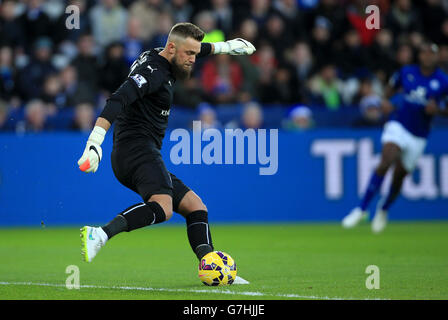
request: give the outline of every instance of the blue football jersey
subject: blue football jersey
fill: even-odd
[[[421,73],[419,65],[409,65],[402,68],[392,75],[389,84],[396,89],[402,88],[404,92],[400,95],[400,99],[395,99],[391,100],[395,107],[395,111],[391,114],[390,119],[400,122],[408,131],[417,136],[426,138],[429,133],[431,124],[432,116],[427,115],[424,110],[426,105],[430,99],[434,99],[440,107],[445,107],[444,101],[448,92],[448,75],[438,68],[430,75],[426,76]]]

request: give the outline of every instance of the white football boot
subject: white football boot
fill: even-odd
[[[382,207],[384,200],[380,200],[378,204],[374,218],[372,219],[371,228],[373,233],[378,233],[382,232],[385,228],[387,224],[388,220],[388,215],[387,211],[383,210]]]
[[[84,261],[89,262],[96,256],[99,251],[105,244],[108,239],[108,237],[101,227],[95,227],[85,226],[80,229],[81,233],[80,235],[81,239],[81,253]]]
[[[362,211],[360,207],[355,207],[347,216],[346,215],[342,221],[342,226],[345,228],[352,228],[359,224],[363,219],[367,219],[368,214],[367,211]]]

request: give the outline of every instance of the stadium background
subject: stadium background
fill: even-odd
[[[210,209],[210,221],[338,221],[355,205],[380,150],[379,138],[384,120],[379,104],[386,83],[393,71],[417,60],[416,49],[425,37],[439,44],[442,69],[448,71],[448,1],[338,1],[334,0],[172,1],[155,0],[51,1],[2,1],[0,7],[0,205],[1,225],[79,224],[104,222],[140,198],[116,182],[110,167],[111,134],[105,141],[103,162],[95,175],[84,175],[76,166],[89,132],[106,99],[127,76],[129,66],[141,51],[164,45],[167,33],[174,22],[193,21],[208,33],[205,41],[212,42],[241,37],[251,41],[258,51],[251,57],[214,56],[197,62],[193,77],[185,83],[176,83],[175,105],[172,109],[169,129],[190,128],[193,120],[200,120],[206,128],[279,128],[278,172],[271,176],[259,176],[259,165],[173,165],[169,160],[169,152],[173,143],[165,138],[163,153],[167,167],[197,191]],[[448,135],[447,119],[436,119],[426,152],[413,176],[407,179],[403,193],[392,209],[391,219],[446,219],[448,210],[448,155],[445,142]],[[381,10],[381,27],[378,31],[365,29],[365,7],[375,3]],[[69,30],[64,26],[69,15],[63,12],[68,4],[80,7],[80,29]],[[339,148],[347,151],[337,160],[327,156]]]

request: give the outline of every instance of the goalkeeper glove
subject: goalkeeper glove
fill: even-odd
[[[227,42],[219,42],[213,43],[214,47],[214,54],[220,54],[241,55],[249,55],[253,54],[256,50],[254,46],[248,41],[240,38],[235,39],[226,41]]]
[[[96,172],[102,157],[102,150],[101,145],[104,139],[106,131],[103,127],[95,126],[91,133],[89,137],[82,157],[78,160],[78,164],[81,171],[83,171],[87,173],[92,172]]]

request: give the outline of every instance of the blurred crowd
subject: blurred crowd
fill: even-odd
[[[426,39],[439,44],[441,68],[448,72],[448,1],[442,0],[413,1],[409,0],[207,0],[67,0],[2,0],[0,6],[0,130],[22,132],[52,130],[51,121],[63,114],[70,117],[63,129],[89,131],[109,95],[121,84],[128,74],[129,67],[142,51],[164,46],[170,29],[174,23],[188,21],[195,23],[206,33],[204,42],[216,42],[240,37],[251,41],[258,50],[251,56],[216,55],[197,60],[193,76],[188,81],[176,83],[174,105],[180,108],[188,108],[211,127],[263,127],[263,111],[273,105],[284,106],[284,118],[278,125],[287,130],[304,130],[320,124],[312,119],[315,108],[328,110],[329,114],[341,109],[350,108],[359,113],[359,119],[347,123],[348,127],[380,126],[384,121],[380,106],[383,91],[391,74],[404,65],[416,62],[416,49]],[[241,105],[241,117],[222,124],[215,109],[227,105]],[[366,6],[376,4],[380,11],[380,29],[366,28]],[[70,4],[79,8],[79,28],[68,29],[67,22],[73,12],[65,10]]]

